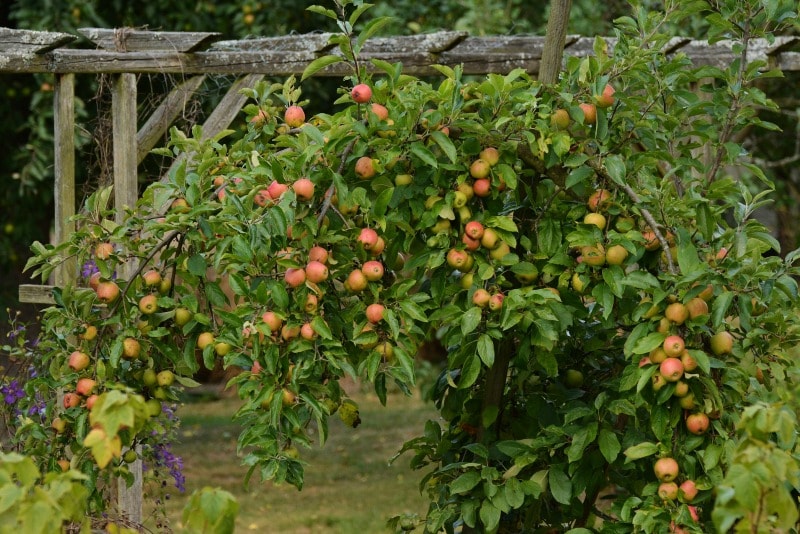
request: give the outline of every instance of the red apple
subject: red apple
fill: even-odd
[[[480,240],[471,238],[470,236],[465,233],[462,236],[462,242],[465,246],[466,250],[472,251],[476,251],[480,248],[481,244]]]
[[[384,316],[385,308],[382,304],[374,303],[367,306],[365,314],[367,319],[370,323],[376,324],[382,320]]]
[[[75,351],[70,354],[68,361],[68,364],[70,368],[76,371],[81,371],[85,369],[89,366],[90,362],[90,358],[86,353],[79,351]]]
[[[106,281],[104,282],[99,282],[97,286],[96,293],[99,300],[106,304],[114,302],[119,296],[120,290],[117,284],[112,281]]]
[[[491,294],[486,290],[482,288],[477,288],[473,294],[472,299],[473,304],[482,308],[487,307],[491,298]]]
[[[352,98],[356,103],[363,104],[369,102],[372,96],[372,92],[371,88],[367,85],[362,83],[357,85],[353,87],[350,93]]]
[[[601,94],[596,96],[595,100],[597,107],[604,108],[608,108],[613,106],[615,100],[614,97],[615,91],[614,87],[609,84],[607,84],[604,88]]]
[[[696,413],[689,415],[686,419],[686,428],[693,434],[698,435],[702,435],[708,430],[710,423],[709,417],[703,413]]]
[[[328,278],[328,268],[322,263],[318,261],[310,261],[305,268],[305,276],[307,280],[313,283],[320,283]]]
[[[663,344],[663,349],[667,356],[675,358],[680,357],[685,349],[685,343],[682,337],[675,335],[671,335],[666,338]]]
[[[502,308],[502,304],[505,296],[501,293],[494,293],[490,298],[488,304],[489,309],[493,311],[498,311]]]
[[[484,226],[478,221],[470,221],[466,223],[464,231],[466,235],[475,240],[479,240],[483,237],[485,230]]]
[[[654,465],[654,473],[659,480],[663,482],[671,482],[675,480],[679,473],[679,465],[675,459],[668,457],[664,457],[657,460]]]
[[[80,397],[75,393],[65,393],[63,397],[63,405],[65,409],[67,409],[78,406],[80,403]]]
[[[144,282],[145,286],[150,287],[158,286],[161,282],[162,278],[161,273],[157,270],[153,269],[149,270],[142,275]]]
[[[359,292],[365,290],[368,284],[368,281],[363,271],[359,269],[351,271],[345,283],[345,288],[352,292]]]
[[[295,288],[300,286],[304,284],[306,280],[306,273],[304,269],[294,268],[288,268],[285,273],[284,276],[286,283],[291,287]]]
[[[86,398],[85,405],[88,410],[91,410],[99,397],[97,394],[93,394]]]
[[[376,115],[378,119],[382,121],[386,121],[389,117],[389,113],[387,108],[382,105],[377,103],[373,103],[370,107],[371,111]]]
[[[660,373],[667,382],[676,382],[682,378],[684,371],[683,363],[677,358],[669,357],[660,364]]]
[[[364,180],[372,178],[376,173],[375,165],[373,159],[368,156],[362,156],[356,161],[355,168],[355,173],[359,178]]]
[[[267,192],[272,200],[277,200],[288,190],[289,186],[285,184],[276,181],[272,181],[267,188]]]
[[[377,244],[379,237],[376,231],[370,228],[363,228],[360,232],[357,241],[362,248],[367,251],[371,250]]]
[[[308,340],[312,340],[316,338],[317,334],[310,323],[306,322],[301,326],[300,331],[300,336],[304,339]]]
[[[309,201],[313,198],[314,190],[314,184],[310,179],[306,178],[300,178],[291,185],[295,193],[297,198],[304,201]]]
[[[139,302],[139,308],[141,313],[147,315],[155,313],[158,309],[157,296],[150,294],[152,295],[147,295],[141,298]]]
[[[381,262],[375,260],[371,260],[364,263],[362,267],[362,271],[364,275],[368,281],[377,281],[381,279],[384,274],[384,268]]]
[[[114,252],[114,247],[111,243],[107,242],[102,242],[95,247],[94,256],[99,259],[104,260],[108,259]]]
[[[84,396],[89,396],[96,385],[96,381],[90,378],[80,378],[76,384],[76,391],[79,395]]]
[[[262,314],[262,321],[270,328],[270,333],[275,334],[281,329],[282,325],[282,320],[272,311],[267,311]]]
[[[302,126],[305,122],[305,114],[302,108],[296,105],[292,105],[287,108],[284,114],[284,119],[287,125],[291,127],[298,127]]]
[[[486,162],[491,166],[495,166],[499,161],[500,156],[499,152],[496,148],[492,147],[485,147],[479,154],[479,159],[480,159]]]
[[[604,189],[598,189],[591,194],[587,202],[587,205],[590,210],[594,212],[603,211],[609,207],[611,203],[612,196],[610,192]]]
[[[479,158],[471,163],[469,171],[471,176],[476,179],[486,179],[489,175],[491,170],[491,166],[488,162],[484,160]]]
[[[316,261],[325,264],[327,263],[329,255],[328,250],[320,246],[314,246],[309,250],[308,257],[308,262]]]
[[[579,106],[584,114],[584,124],[592,125],[596,123],[597,115],[597,110],[595,104],[585,103],[581,103]]]
[[[460,270],[464,270],[465,265],[467,265],[468,261],[469,255],[466,251],[453,248],[448,251],[446,258],[447,263],[451,268]]]
[[[488,197],[491,193],[491,183],[489,179],[484,178],[480,179],[476,179],[473,183],[473,191],[475,196],[482,197]]]
[[[679,488],[682,499],[686,502],[692,502],[697,495],[699,491],[694,480],[689,479],[680,484]]]

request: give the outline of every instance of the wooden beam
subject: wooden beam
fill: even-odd
[[[23,284],[19,286],[18,294],[18,298],[21,303],[46,304],[50,305],[55,304],[55,300],[53,296],[53,291],[56,286],[48,285]]]
[[[137,164],[141,162],[165,134],[169,127],[176,119],[180,113],[184,111],[189,101],[205,79],[205,75],[199,75],[193,77],[177,86],[167,95],[159,106],[151,115],[138,132],[136,137],[137,151]]]
[[[0,54],[26,53],[41,54],[60,47],[77,39],[77,37],[66,33],[26,30],[22,30],[0,27]]]
[[[175,32],[140,30],[132,28],[118,28],[114,29],[96,28],[78,28],[78,32],[101,48],[121,52],[152,51],[193,52],[206,48],[216,40],[220,38],[222,34],[214,32]]]
[[[75,214],[75,118],[74,114],[75,74],[61,74],[56,77],[54,99],[54,158],[55,192],[54,240],[56,245],[66,242],[75,231],[75,224],[71,219]],[[63,287],[69,283],[74,283],[78,275],[75,258],[68,258],[54,270],[54,281],[56,286]]]

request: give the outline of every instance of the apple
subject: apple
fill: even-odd
[[[500,261],[507,255],[511,253],[510,246],[506,243],[501,240],[495,248],[490,250],[489,254],[490,258],[496,261]]]
[[[484,161],[491,166],[495,166],[499,161],[500,156],[499,152],[496,148],[492,147],[485,147],[479,154],[479,159]]]
[[[687,506],[687,508],[694,522],[698,522],[699,520],[699,515],[696,506]]]
[[[574,272],[571,278],[570,283],[571,286],[577,293],[582,294],[585,288],[585,282],[581,278],[580,274],[578,272]]]
[[[490,163],[483,159],[479,158],[472,162],[469,169],[469,172],[472,177],[476,179],[485,179],[489,176],[491,168]]]
[[[318,299],[316,295],[310,293],[306,296],[306,300],[304,304],[304,310],[306,313],[313,314],[317,312],[318,308]]]
[[[405,186],[410,185],[413,181],[413,175],[405,173],[396,175],[395,180],[395,186]]]
[[[568,387],[573,389],[582,387],[584,383],[584,376],[582,372],[578,370],[574,369],[568,369],[564,376],[564,384]]]
[[[488,305],[489,309],[493,311],[499,311],[502,307],[504,296],[502,293],[496,293],[491,295]]]
[[[158,290],[159,294],[164,295],[168,294],[172,287],[172,282],[169,278],[165,278],[161,280],[158,286]]]
[[[500,238],[496,231],[491,228],[485,228],[483,235],[481,238],[481,245],[486,248],[490,250],[497,248],[500,243],[501,243]]]
[[[473,294],[472,299],[473,304],[482,308],[488,307],[489,302],[491,298],[491,294],[487,290],[482,288],[477,288]]]
[[[689,387],[688,383],[680,379],[676,384],[673,392],[673,396],[681,398],[686,396],[689,392]]]
[[[197,346],[200,350],[204,350],[205,348],[214,344],[215,342],[215,337],[213,333],[207,331],[199,334],[197,340]]]
[[[85,369],[89,366],[90,362],[90,358],[86,353],[76,350],[71,353],[68,360],[68,364],[70,368],[76,371],[81,371]]]
[[[606,218],[601,213],[591,212],[586,214],[583,220],[584,224],[597,226],[600,230],[604,230],[607,224]]]
[[[714,286],[711,284],[707,284],[706,286],[697,296],[706,302],[710,301],[714,294]]]
[[[489,179],[484,178],[480,179],[476,179],[473,183],[473,191],[475,196],[482,197],[488,197],[491,193],[491,183]]]
[[[679,302],[675,302],[668,305],[665,311],[665,317],[670,320],[674,324],[681,325],[689,318],[689,312],[686,306]]]
[[[117,284],[112,281],[99,282],[97,286],[96,293],[99,300],[104,303],[108,304],[114,302],[119,296],[120,290]]]
[[[175,376],[173,372],[169,370],[163,370],[157,373],[157,383],[159,387],[167,387],[173,384]]]
[[[268,186],[266,190],[268,194],[271,199],[277,201],[289,188],[289,186],[285,184],[276,181],[272,181]]]
[[[281,329],[281,338],[285,341],[290,341],[295,338],[299,336],[300,332],[300,326],[294,325],[292,326],[288,325],[284,325]]]
[[[653,363],[648,356],[647,356],[640,358],[638,365],[640,368],[644,367]]]
[[[681,354],[680,359],[683,365],[685,371],[690,372],[696,370],[699,365],[697,361],[688,351],[689,350],[684,350]]]
[[[284,114],[284,120],[287,125],[293,128],[302,126],[305,122],[305,115],[304,111],[301,106],[293,105],[287,108]]]
[[[382,356],[383,360],[387,362],[392,360],[394,356],[394,347],[388,342],[385,341],[376,345],[375,350]]]
[[[190,206],[185,198],[180,197],[173,200],[170,206],[170,211],[177,213],[186,213],[190,211]]]
[[[663,375],[659,373],[657,373],[652,376],[651,383],[653,391],[657,392],[661,390],[665,385],[666,387],[667,382]]]
[[[329,252],[324,248],[320,246],[314,246],[309,250],[308,255],[308,262],[315,261],[325,264],[327,263],[329,256]]]
[[[703,413],[693,413],[686,418],[686,428],[693,434],[698,435],[702,435],[708,430],[710,422],[709,417]]]
[[[448,233],[451,228],[451,222],[447,219],[438,219],[437,221],[431,229],[434,234],[444,233]]]
[[[664,457],[657,460],[654,465],[654,472],[659,481],[666,482],[671,482],[675,480],[679,473],[679,466],[676,460],[670,457]]]
[[[101,274],[99,271],[93,273],[88,280],[88,285],[92,290],[97,291],[98,286],[101,282]]]
[[[451,268],[456,269],[463,271],[468,270],[464,268],[468,261],[469,255],[466,251],[453,248],[447,252],[446,259],[447,263]]]
[[[671,357],[669,357],[660,364],[659,371],[666,381],[671,382],[677,382],[683,376],[684,368],[680,359]]]
[[[67,409],[79,406],[80,402],[80,397],[75,393],[70,392],[64,394],[63,399],[63,405],[65,409]]]
[[[465,246],[466,250],[471,251],[475,251],[479,249],[481,245],[480,240],[471,238],[470,236],[465,233],[462,236],[462,242]]]
[[[259,189],[254,196],[254,203],[260,207],[264,207],[268,204],[271,199],[268,189]]]
[[[648,251],[653,251],[657,250],[662,246],[656,235],[652,230],[647,230],[642,232],[642,236],[645,243],[645,249]]]
[[[62,472],[68,472],[71,467],[70,461],[64,458],[60,458],[62,459],[57,460],[57,463]]]
[[[377,233],[374,229],[368,228],[362,228],[357,238],[357,241],[361,248],[368,251],[372,249],[377,244],[379,237]]]
[[[303,339],[308,340],[314,340],[317,336],[317,334],[310,323],[306,322],[301,326],[300,331],[300,335]]]
[[[365,277],[369,281],[378,281],[383,277],[384,273],[384,269],[383,264],[379,261],[375,260],[371,260],[364,263],[362,267],[362,271]]]
[[[682,409],[687,410],[691,410],[695,408],[696,404],[694,396],[692,393],[689,393],[685,396],[679,398],[679,405]]]
[[[282,388],[282,403],[284,407],[292,406],[296,401],[296,396],[293,392],[286,388]]]
[[[374,303],[367,306],[365,313],[367,319],[370,323],[375,324],[383,320],[385,308],[382,304]]]
[[[214,350],[217,355],[221,357],[225,356],[229,353],[231,349],[231,345],[225,342],[217,342],[214,346]]]
[[[606,253],[606,263],[609,265],[622,265],[625,261],[629,254],[627,250],[621,245],[617,244],[618,245],[613,245],[607,248]]]
[[[152,295],[146,295],[140,299],[139,304],[139,309],[142,314],[149,315],[155,313],[158,309],[157,296],[150,294]]]
[[[367,156],[362,156],[356,161],[355,168],[355,173],[358,178],[365,180],[372,178],[376,174],[375,163],[371,157]]]
[[[557,109],[552,113],[550,120],[551,127],[555,129],[562,130],[567,129],[570,123],[570,117],[568,112],[564,109]]]
[[[593,125],[596,123],[597,115],[597,110],[595,104],[585,103],[581,103],[579,106],[582,111],[584,115],[584,124]]]
[[[97,383],[96,381],[90,378],[79,378],[76,384],[76,391],[79,395],[84,396],[90,395],[92,391],[95,387]]]
[[[279,316],[272,311],[267,311],[262,314],[262,321],[269,327],[270,333],[275,334],[281,329],[282,325],[282,321]]]
[[[384,106],[380,104],[376,103],[372,103],[370,107],[371,112],[375,114],[380,121],[386,121],[389,117],[389,113],[388,109]]]
[[[650,362],[654,363],[659,364],[664,361],[667,357],[667,355],[663,348],[664,347],[657,347],[649,353]]]
[[[314,190],[314,183],[310,179],[306,178],[300,178],[292,184],[292,188],[294,191],[297,198],[304,201],[309,201],[313,198]]]
[[[582,262],[595,267],[604,265],[606,261],[606,255],[602,245],[599,244],[595,246],[586,246],[581,248],[581,254]]]
[[[96,245],[94,252],[95,257],[101,260],[105,260],[109,258],[114,252],[114,247],[111,243],[107,242],[103,242]]]
[[[614,87],[609,84],[607,84],[600,95],[595,96],[595,100],[597,107],[604,108],[608,108],[613,106],[615,99],[614,97],[615,91]]]
[[[384,251],[386,244],[383,238],[379,236],[377,241],[373,248],[369,251],[372,256],[378,256]]]
[[[691,503],[697,495],[699,491],[694,480],[688,479],[679,485],[681,499],[685,502]],[[695,517],[695,521],[697,520]]]
[[[686,305],[687,310],[689,319],[695,319],[701,316],[709,314],[709,308],[707,302],[702,298],[698,296],[691,299]]]
[[[296,288],[304,284],[306,280],[306,273],[304,269],[298,268],[288,268],[284,274],[284,278],[287,284],[292,288]]]
[[[658,494],[663,500],[668,501],[676,500],[678,498],[679,490],[678,485],[674,482],[662,482],[658,488]]]
[[[312,283],[321,283],[327,279],[329,274],[328,268],[322,263],[318,261],[310,261],[305,268],[305,278]]]
[[[608,190],[602,189],[598,189],[591,194],[587,202],[587,205],[590,211],[597,212],[606,210],[611,205],[612,195]]]
[[[485,230],[484,226],[478,221],[470,221],[466,223],[464,231],[466,235],[475,240],[479,240],[483,237]]]
[[[191,311],[183,306],[176,308],[173,320],[176,326],[181,327],[185,325],[191,320],[193,315]]]
[[[368,284],[368,281],[363,271],[359,269],[355,269],[349,274],[347,279],[344,284],[347,290],[353,292],[359,292],[365,290]]]
[[[145,286],[150,287],[158,286],[161,282],[162,278],[161,274],[158,270],[152,269],[144,273],[142,276]]]
[[[127,359],[135,359],[139,357],[141,348],[139,341],[132,337],[128,337],[123,340],[123,357]]]
[[[720,331],[709,338],[709,345],[713,353],[718,356],[726,355],[731,353],[733,348],[733,337],[728,331]]]
[[[370,87],[366,84],[358,84],[353,87],[350,94],[354,102],[361,104],[369,102],[372,96],[372,91]]]
[[[685,343],[682,337],[676,335],[672,335],[665,338],[663,345],[663,349],[668,357],[679,358],[685,349]]]
[[[59,417],[55,417],[51,423],[51,428],[58,434],[63,434],[66,429],[66,421]]]
[[[157,385],[157,375],[154,369],[148,368],[143,371],[142,380],[143,384],[147,387],[152,387]]]

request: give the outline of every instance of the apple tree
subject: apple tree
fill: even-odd
[[[37,382],[50,397],[61,390],[62,402],[16,432],[44,463],[62,457],[91,477],[96,496],[110,476],[125,475],[125,451],[151,451],[170,427],[159,413],[203,365],[242,368],[231,382],[241,396],[239,449],[252,476],[303,487],[302,447],[325,441],[330,417],[357,428],[359,408],[338,383],[345,376],[370,382],[384,403],[390,386],[408,392],[415,386],[415,348],[434,337],[447,349],[447,361],[431,392],[441,416],[404,446],[431,502],[426,517],[396,517],[391,522],[397,529],[431,532],[629,532],[790,531],[798,522],[797,365],[798,320],[797,251],[784,254],[755,213],[769,203],[770,182],[738,141],[737,133],[748,127],[775,128],[757,117],[757,108],[774,106],[757,83],[779,73],[747,58],[750,40],[770,37],[795,17],[790,1],[730,0],[723,2],[668,2],[664,12],[638,10],[618,20],[614,43],[598,38],[589,57],[569,58],[557,83],[543,85],[521,70],[474,79],[443,65],[435,83],[404,74],[402,65],[358,57],[363,43],[387,22],[379,17],[354,30],[369,5],[346,1],[310,10],[336,20],[342,32],[331,39],[339,52],[310,63],[304,79],[339,61],[353,66],[330,112],[307,117],[297,79],[259,85],[249,93],[247,131],[205,139],[198,127],[188,136],[176,130],[161,154],[176,158],[166,179],[152,183],[121,224],[114,223],[107,188],[92,194],[70,241],[55,248],[36,244],[30,266],[45,277],[66,257],[76,255],[87,270],[85,284],[61,289],[43,319],[45,333],[37,349],[49,374]],[[682,54],[667,54],[669,38],[661,29],[690,15],[705,15],[712,28],[710,42],[732,38],[739,58],[726,68],[694,65]]]

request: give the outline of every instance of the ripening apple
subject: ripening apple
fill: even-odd
[[[698,296],[691,299],[687,302],[686,307],[688,314],[688,319],[695,319],[701,316],[709,314],[709,308],[707,302],[702,298]]]
[[[464,230],[465,234],[474,240],[479,240],[483,237],[485,230],[484,226],[478,221],[470,221],[466,223]]]
[[[486,162],[491,166],[495,166],[499,161],[500,155],[498,150],[494,147],[485,147],[479,154],[479,159],[480,159]]]
[[[692,393],[688,393],[688,394],[684,396],[679,398],[679,405],[682,409],[687,410],[693,410],[696,406],[695,398]]]
[[[64,394],[63,399],[63,405],[65,409],[76,407],[80,405],[80,397],[75,393],[70,392]]]
[[[396,175],[395,180],[395,186],[405,186],[410,185],[413,181],[413,175],[405,173]]]
[[[119,296],[120,290],[117,284],[111,281],[98,282],[96,292],[97,296],[100,301],[107,304],[114,302]]]
[[[465,246],[465,249],[469,251],[475,251],[479,249],[481,245],[480,240],[471,238],[470,236],[465,233],[462,236],[462,242]]]
[[[697,369],[698,365],[699,365],[696,359],[690,354],[688,350],[684,350],[681,354],[680,359],[686,372],[691,372]]]
[[[710,422],[709,417],[704,413],[693,413],[686,418],[686,428],[693,434],[698,435],[702,435],[708,430]]]
[[[268,194],[271,199],[277,201],[290,187],[287,185],[273,180],[268,186],[266,190]]]
[[[355,173],[358,178],[365,180],[372,178],[376,174],[375,163],[371,157],[367,156],[362,156],[356,161],[355,168]]]
[[[128,337],[123,340],[123,351],[122,356],[127,359],[135,359],[139,357],[141,348],[139,341],[132,337]]]
[[[306,280],[306,273],[304,269],[298,268],[288,268],[284,274],[284,278],[287,284],[292,288],[296,288],[304,284]]]
[[[475,196],[482,197],[488,197],[491,193],[491,180],[484,178],[474,180],[472,188]]]
[[[606,210],[611,205],[612,195],[608,190],[602,189],[598,189],[591,194],[587,202],[587,205],[590,211],[597,212]]]
[[[157,296],[150,294],[152,295],[146,295],[140,299],[138,306],[141,313],[147,315],[155,313],[158,309]]]
[[[317,334],[309,322],[305,322],[300,328],[300,337],[306,340],[314,340],[317,336]]]
[[[657,460],[654,465],[654,473],[659,480],[663,482],[671,482],[675,480],[679,473],[679,465],[675,459],[668,457],[664,457]]]
[[[97,382],[90,378],[79,378],[76,384],[76,391],[79,395],[84,396],[89,396],[97,384]]]
[[[143,371],[142,376],[142,381],[145,386],[149,388],[157,385],[157,375],[155,370],[151,368],[148,368]]]
[[[59,417],[55,417],[51,423],[51,428],[58,434],[63,434],[66,429],[66,421]]]
[[[670,501],[678,499],[679,489],[678,485],[674,482],[662,482],[658,488],[658,493],[659,497],[666,501]]]
[[[501,243],[500,238],[496,231],[491,228],[485,228],[483,235],[481,238],[481,245],[487,249],[492,250],[496,248]]]
[[[224,342],[217,342],[214,346],[214,351],[218,356],[223,357],[229,353],[231,349],[231,344]]]
[[[357,239],[357,241],[361,248],[368,251],[372,249],[377,243],[379,236],[375,230],[370,228],[362,228]]]
[[[205,348],[214,344],[215,342],[215,337],[213,333],[209,332],[203,332],[198,335],[197,342],[197,346],[200,350],[204,350]]]
[[[394,347],[389,342],[385,341],[377,344],[374,348],[382,357],[383,361],[389,362],[393,359],[394,355]]]
[[[504,295],[501,293],[496,293],[491,295],[488,304],[489,309],[493,311],[499,311],[502,307],[504,299]]]
[[[672,335],[665,338],[663,345],[663,349],[668,357],[679,358],[685,349],[685,343],[682,337],[676,335]]]
[[[469,169],[470,174],[473,178],[478,179],[484,179],[488,177],[490,173],[491,169],[490,163],[483,159],[479,158],[472,162]]]
[[[379,261],[375,260],[371,260],[364,263],[362,267],[362,271],[367,281],[377,281],[383,278],[384,273],[384,269],[383,264]]]
[[[511,253],[510,246],[506,243],[500,240],[495,248],[490,250],[489,254],[490,258],[496,261],[500,261],[507,255]]]
[[[188,309],[184,307],[179,307],[175,309],[175,314],[173,320],[176,326],[182,327],[188,323],[192,318],[192,312]]]
[[[729,354],[732,352],[733,344],[733,337],[728,331],[720,331],[709,338],[709,345],[713,353],[718,356]]]
[[[262,321],[267,325],[269,329],[271,334],[275,334],[281,329],[282,325],[282,321],[276,313],[272,311],[267,311],[262,314]]]
[[[659,371],[666,381],[671,382],[676,382],[682,378],[684,371],[683,365],[680,359],[671,357],[669,357],[660,364]]]
[[[109,258],[114,252],[114,247],[111,243],[107,242],[102,242],[95,247],[94,254],[95,257],[101,260],[105,260]]]
[[[92,341],[97,337],[98,331],[97,327],[93,325],[87,324],[83,324],[83,331],[80,335],[80,338],[85,341]]]
[[[661,390],[665,385],[666,387],[667,382],[663,375],[659,373],[657,373],[652,376],[651,383],[653,391],[657,392]]]
[[[385,308],[382,304],[378,303],[374,303],[367,306],[365,313],[367,319],[370,323],[375,324],[383,320]]]
[[[550,120],[551,128],[562,130],[567,129],[570,123],[570,117],[568,112],[564,109],[556,109],[552,114]]]
[[[590,125],[594,125],[596,123],[597,115],[597,110],[595,104],[586,103],[582,103],[578,105],[583,112],[584,116],[584,124]]]
[[[384,106],[378,103],[372,103],[369,109],[376,115],[378,119],[382,121],[386,121],[389,117],[389,113],[388,109]]]
[[[349,274],[347,279],[344,284],[347,290],[355,293],[365,290],[368,284],[368,281],[364,273],[361,269],[355,269]]]
[[[320,283],[326,280],[329,274],[328,268],[322,263],[318,261],[310,261],[305,268],[305,278],[312,283]]]
[[[318,297],[310,292],[306,297],[306,300],[304,304],[304,312],[311,314],[315,314],[318,309]]]
[[[173,384],[175,376],[173,372],[169,370],[163,370],[157,373],[157,382],[158,386],[163,387],[167,387]]]
[[[170,211],[177,213],[186,213],[190,211],[190,206],[185,198],[180,197],[173,200],[170,206]]]
[[[582,262],[588,265],[597,267],[605,264],[606,260],[605,249],[599,244],[594,246],[586,246],[581,248],[581,254]]]
[[[327,264],[329,256],[328,250],[320,246],[314,246],[309,250],[308,255],[308,262],[316,261],[323,264]]]
[[[482,308],[488,307],[491,298],[491,294],[487,290],[482,288],[477,288],[473,294],[472,299],[473,304]]]
[[[606,263],[609,265],[622,265],[628,257],[629,253],[622,245],[617,244],[609,246],[606,250]]]
[[[607,84],[600,95],[595,96],[595,100],[597,107],[604,108],[608,108],[613,106],[615,99],[614,97],[615,91],[614,87],[609,84]]]
[[[305,115],[304,111],[301,106],[293,105],[287,108],[284,114],[284,120],[287,125],[293,128],[302,126],[305,122]]]
[[[694,481],[690,479],[686,479],[679,487],[681,500],[688,503],[692,502],[697,495],[699,491]]]
[[[467,263],[469,255],[466,251],[453,248],[447,252],[446,259],[447,263],[451,268],[461,270],[467,270],[464,268]]]
[[[686,306],[679,302],[675,302],[668,305],[665,311],[665,317],[670,320],[674,324],[681,325],[689,318],[689,312]]]
[[[85,369],[89,366],[90,362],[90,358],[86,353],[76,350],[71,353],[68,360],[68,364],[70,368],[76,371],[81,371]]]
[[[673,396],[680,398],[686,396],[689,392],[689,384],[683,380],[679,380],[675,385],[675,388],[673,392]]]
[[[153,287],[159,285],[162,279],[161,273],[158,270],[152,269],[144,273],[142,276],[145,286],[149,287]]]
[[[313,197],[314,193],[314,183],[308,178],[303,177],[299,179],[292,184],[292,189],[294,190],[296,197],[300,200],[306,201],[310,201]]]
[[[589,225],[593,225],[597,227],[601,230],[604,230],[607,224],[607,220],[602,214],[594,212],[590,212],[584,216],[583,223]]]
[[[369,102],[372,96],[372,91],[370,87],[366,84],[361,83],[354,86],[351,90],[350,94],[353,101],[357,103],[362,104]]]

